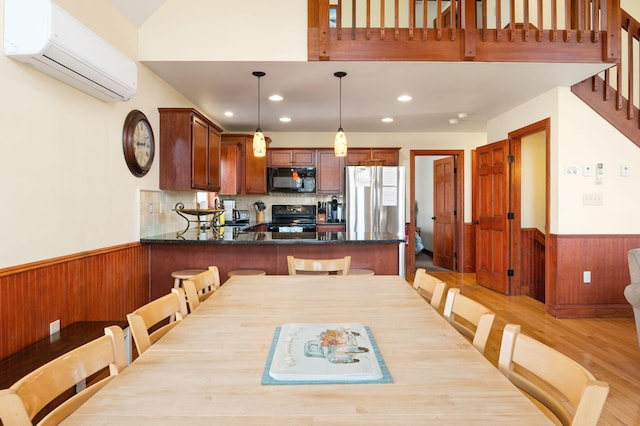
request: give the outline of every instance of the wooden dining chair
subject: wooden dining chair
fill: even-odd
[[[444,309],[443,316],[464,336],[471,340],[472,344],[480,353],[484,353],[489,336],[496,314],[480,303],[466,296],[460,294],[460,289],[453,288],[448,291]]]
[[[220,286],[220,278],[217,266],[210,266],[207,270],[196,275],[189,279],[182,282],[189,306],[190,312],[193,312],[199,305],[202,302],[211,296]]]
[[[351,256],[345,256],[344,258],[326,259],[308,259],[296,258],[293,256],[287,256],[288,268],[289,275],[307,274],[308,275],[325,275],[334,272],[338,275],[349,275],[351,260]]]
[[[121,371],[126,367],[126,355],[123,331],[118,325],[105,328],[105,335],[66,353],[31,372],[19,380],[8,389],[0,390],[0,419],[5,426],[32,425],[32,421],[46,407],[76,385],[81,383],[87,387],[77,386],[78,392],[48,412],[36,425],[40,426],[57,425],[72,413]],[[107,376],[100,375],[90,383],[82,383],[90,376],[108,369]]]
[[[596,380],[590,372],[574,360],[537,340],[520,332],[520,325],[508,324],[504,328],[497,367],[510,381],[549,410],[563,425],[595,426],[598,422],[609,391],[608,383]]]
[[[431,306],[437,310],[439,310],[447,285],[441,280],[426,273],[425,268],[418,268],[416,271],[413,283],[413,287],[418,293],[429,301]]]
[[[144,353],[149,347],[163,336],[169,331],[181,320],[187,316],[186,298],[183,288],[172,288],[170,293],[152,301],[144,305],[126,316],[129,324],[131,333],[137,348],[138,354]],[[151,332],[148,331],[161,323],[160,327]],[[171,322],[172,317],[176,320]],[[166,320],[166,324],[162,324]]]

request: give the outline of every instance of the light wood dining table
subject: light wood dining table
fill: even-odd
[[[268,276],[234,276],[196,310],[156,343],[65,421],[63,425],[213,425],[421,425],[425,424],[468,425],[542,425],[551,423],[533,404],[399,276]],[[392,383],[323,384],[262,385],[261,381],[276,328],[288,323],[344,323],[361,323],[369,327],[392,378]]]

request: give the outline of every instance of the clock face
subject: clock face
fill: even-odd
[[[152,153],[152,144],[151,146],[152,133],[149,124],[145,121],[139,121],[135,128],[133,137],[134,153],[136,161],[140,167],[144,168],[149,166],[152,159],[151,155]]]
[[[155,143],[152,129],[149,122],[144,114],[138,110],[132,110],[125,120],[123,131],[123,149],[125,160],[129,169],[134,176],[140,177],[145,175],[149,170],[153,161],[155,148]]]

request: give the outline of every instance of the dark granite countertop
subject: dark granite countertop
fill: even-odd
[[[294,232],[290,233],[282,232],[258,232],[249,230],[245,231],[240,227],[224,227],[219,230],[208,230],[200,232],[194,229],[188,231],[181,235],[175,232],[141,238],[142,243],[156,244],[161,243],[192,244],[333,244],[356,243],[396,243],[405,242],[404,238],[400,240],[396,235],[388,233],[362,233],[348,234],[344,232]]]

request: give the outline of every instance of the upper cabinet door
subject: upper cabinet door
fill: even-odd
[[[316,153],[316,173],[317,177],[316,186],[316,194],[342,194],[344,190],[344,157],[336,157],[333,149],[318,149]]]
[[[287,167],[291,166],[310,167],[315,167],[315,150],[303,149],[270,149],[268,152],[268,167]]]

